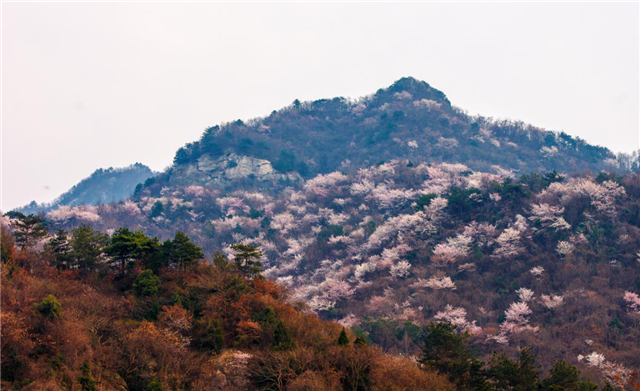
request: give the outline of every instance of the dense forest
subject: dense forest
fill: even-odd
[[[172,239],[162,242],[143,233],[122,228],[110,235],[100,233],[85,225],[50,235],[39,217],[14,214],[2,221],[2,388],[21,390],[306,390],[598,390],[598,384],[580,378],[579,369],[563,360],[557,361],[544,377],[530,348],[521,348],[517,360],[497,352],[486,364],[477,357],[467,341],[470,334],[451,322],[428,323],[416,332],[422,342],[421,352],[414,359],[388,354],[373,345],[366,334],[355,332],[336,323],[321,320],[301,303],[292,301],[286,288],[261,276],[261,250],[254,245],[233,244],[233,262],[219,253],[204,263],[202,250],[180,231]],[[614,384],[622,386],[623,378],[615,378]],[[613,390],[615,386],[607,383],[603,390]]]

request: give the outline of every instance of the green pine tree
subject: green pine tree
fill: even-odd
[[[342,346],[348,346],[350,341],[349,341],[345,328],[343,327],[341,332],[339,336],[337,341],[337,345]]]
[[[264,255],[257,246],[238,243],[231,246],[235,253],[234,256],[234,262],[237,269],[240,273],[249,278],[254,278],[259,276],[262,264],[259,260]]]
[[[201,248],[191,242],[190,238],[185,233],[178,231],[175,235],[173,240],[167,244],[168,250],[169,260],[179,266],[180,268],[185,269],[199,260],[204,258],[204,254]]]
[[[80,383],[81,389],[83,391],[95,391],[96,389],[95,383],[96,383],[95,379],[93,378],[89,364],[86,360],[81,367],[81,374],[78,378],[78,382]]]
[[[49,240],[46,246],[52,253],[55,258],[55,267],[58,269],[69,269],[72,258],[72,252],[71,245],[69,241],[69,236],[67,231],[61,229],[57,231],[56,235]]]
[[[273,350],[280,351],[291,350],[295,348],[295,342],[292,337],[289,331],[286,327],[283,321],[279,320],[277,324],[274,331],[273,336]]]
[[[16,244],[23,250],[32,247],[38,240],[47,236],[47,231],[42,219],[38,216],[31,214],[27,216],[19,212],[11,212],[6,215],[12,218],[11,225],[14,230],[14,236]]]

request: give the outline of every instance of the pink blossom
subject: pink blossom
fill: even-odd
[[[75,219],[90,222],[97,222],[102,218],[97,214],[98,209],[96,206],[82,205],[74,207],[65,206],[61,206],[57,209],[49,212],[48,215],[51,219],[58,221],[66,221],[71,219]]]
[[[438,290],[446,289],[455,290],[457,285],[452,281],[450,277],[443,277],[439,278],[434,276],[427,280],[419,279],[410,286],[416,288],[430,288]]]
[[[492,257],[499,259],[503,259],[517,255],[523,251],[523,248],[521,244],[521,233],[519,230],[512,228],[506,228],[500,235],[495,242],[499,245],[494,251]]]
[[[564,298],[560,295],[541,295],[541,300],[544,306],[550,309],[554,309],[562,305],[564,301]]]
[[[557,231],[559,230],[570,229],[571,227],[562,216],[565,208],[561,207],[552,206],[543,202],[542,204],[536,204],[532,205],[530,220],[540,222],[542,226],[552,228]]]
[[[567,241],[559,241],[557,245],[556,252],[561,255],[564,256],[571,254],[575,249],[575,246],[571,243]]]
[[[526,303],[532,300],[534,296],[534,291],[531,290],[526,288],[521,288],[516,291],[516,292],[521,301]]]
[[[628,310],[640,315],[640,296],[637,294],[629,291],[625,291],[623,298],[626,303],[627,303]]]
[[[411,265],[408,261],[404,260],[402,260],[395,265],[391,267],[390,272],[391,275],[395,278],[405,278],[409,276],[410,275],[410,271]]]
[[[468,255],[470,251],[470,246],[473,240],[472,238],[462,234],[452,238],[448,238],[446,243],[442,243],[437,245],[434,250],[434,256],[445,262],[453,262]]]

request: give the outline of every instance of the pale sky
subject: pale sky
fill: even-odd
[[[262,116],[291,103],[294,99],[311,100],[340,96],[355,97],[370,94],[406,75],[426,81],[446,94],[453,104],[473,114],[516,119],[552,130],[561,130],[617,152],[639,149],[639,3],[405,3],[401,4],[277,3],[3,3],[2,22],[2,212],[35,200],[50,201],[98,168],[117,167],[141,162],[158,171],[170,165],[177,148],[198,138],[206,127],[223,122]]]

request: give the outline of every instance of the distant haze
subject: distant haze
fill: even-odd
[[[617,152],[639,149],[639,3],[456,3],[350,4],[109,3],[4,3],[2,19],[2,212],[32,201],[49,201],[98,169],[141,162],[158,171],[171,164],[175,151],[185,143],[198,139],[206,127],[222,122],[265,115],[296,100],[312,100],[339,96],[354,97],[370,94],[406,75],[421,79],[444,92],[453,104],[473,114],[516,119],[552,130],[561,130]]]

